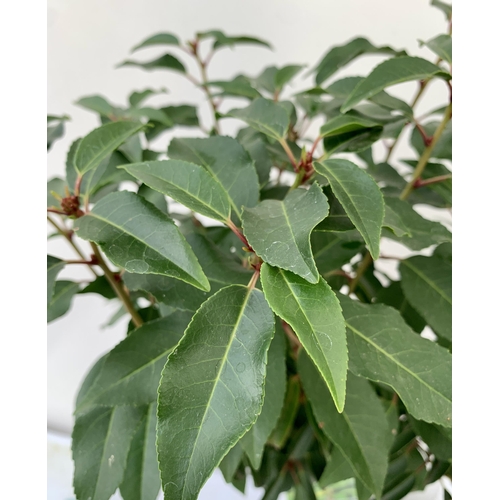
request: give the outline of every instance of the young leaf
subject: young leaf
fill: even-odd
[[[167,53],[160,57],[156,59],[146,62],[142,62],[131,60],[126,60],[117,66],[118,68],[123,67],[132,66],[139,67],[146,70],[150,71],[160,69],[168,69],[182,73],[186,73],[186,69],[182,62],[172,55]]]
[[[129,138],[139,132],[144,126],[140,123],[127,121],[119,121],[106,124],[94,130],[79,141],[74,158],[74,165],[76,169],[81,175],[90,170],[95,168],[110,154]]]
[[[388,463],[389,451],[393,438],[390,432],[383,408],[369,382],[350,374],[347,381],[346,403],[343,413],[339,413],[329,396],[328,390],[318,371],[305,352],[301,349],[298,359],[299,374],[307,396],[312,406],[314,414],[323,431],[341,452],[352,468],[358,479],[380,500]]]
[[[390,86],[408,81],[428,79],[434,77],[439,77],[447,80],[451,78],[451,75],[436,65],[424,59],[417,57],[403,56],[387,60],[379,65],[364,79],[357,85],[341,107],[341,112],[343,113],[351,109],[363,100],[369,98]]]
[[[209,283],[196,257],[172,220],[153,205],[134,193],[122,191],[109,194],[95,205],[90,213],[77,220],[75,230],[81,238],[92,241],[100,245],[107,256],[114,264],[130,272],[141,274],[156,274],[175,277],[205,291],[210,289]]]
[[[77,417],[72,435],[72,453],[75,466],[73,485],[76,497],[80,499],[108,500],[121,483],[125,470],[128,452],[134,433],[144,414],[144,407],[119,406],[117,407],[97,407],[82,415]]]
[[[379,188],[371,176],[349,160],[336,159],[314,163],[315,170],[326,177],[329,182],[333,192],[340,202],[351,220],[363,237],[373,258],[377,259],[379,255],[381,230],[384,217],[384,200]]]
[[[230,217],[230,203],[227,195],[222,186],[201,166],[178,160],[158,161],[128,164],[121,166],[129,173],[152,188],[170,197],[194,211],[211,218],[224,222]]]
[[[265,200],[252,209],[245,208],[242,215],[243,231],[256,254],[269,264],[289,270],[305,279],[311,283],[318,283],[319,275],[312,255],[310,236],[314,227],[327,216],[329,209],[327,199],[319,186],[315,183],[307,190],[301,188],[294,190],[287,195],[283,201],[273,200]]]
[[[266,380],[264,387],[264,401],[261,412],[255,423],[245,435],[241,438],[240,443],[242,448],[248,457],[253,468],[257,471],[260,467],[266,442],[277,423],[281,413],[286,390],[286,367],[285,363],[286,351],[286,343],[282,329],[277,324],[275,335],[271,343],[268,353]]]
[[[403,51],[396,51],[389,47],[377,47],[372,44],[366,38],[357,38],[348,42],[344,45],[334,47],[325,55],[316,68],[316,84],[320,85],[341,68],[363,54],[378,54],[401,55],[406,53]]]
[[[52,298],[54,292],[54,288],[57,276],[62,269],[65,265],[64,261],[50,255],[47,255],[47,304],[49,304]]]
[[[263,388],[266,370],[267,352],[274,333],[274,317],[262,293],[256,289],[251,290],[243,286],[234,285],[223,289],[205,302],[194,316],[177,348],[171,353],[163,371],[158,394],[158,417],[157,444],[160,468],[165,497],[174,500],[186,500],[196,498],[202,486],[227,453],[258,418],[263,402]]]
[[[80,398],[76,410],[80,412],[93,405],[144,405],[155,401],[157,397],[157,389],[161,373],[169,354],[179,341],[191,318],[191,314],[181,311],[172,313],[168,316],[151,321],[136,329],[106,355],[98,376],[87,390],[84,398]]]
[[[146,39],[131,49],[131,52],[134,52],[142,48],[151,46],[160,45],[180,45],[179,40],[176,36],[170,33],[158,33]]]
[[[68,312],[74,295],[79,292],[79,284],[71,281],[62,280],[60,281],[56,281],[54,286],[53,293],[47,304],[47,322],[49,323],[62,316]]]
[[[425,319],[431,328],[439,335],[449,340],[452,340],[452,263],[436,257],[415,256],[400,262],[401,284],[406,297],[410,303]]]
[[[246,151],[235,139],[228,137],[211,137],[206,139],[191,138],[187,139],[172,139],[168,149],[168,156],[173,159],[184,160],[204,167],[222,186],[226,191],[230,200],[232,209],[237,216],[241,217],[242,206],[252,207],[257,204],[259,197],[259,187],[258,178],[252,160]]]
[[[446,34],[442,34],[435,37],[428,41],[423,43],[426,46],[442,59],[446,61],[451,64],[452,62],[452,37]]]
[[[267,99],[261,98],[256,98],[247,108],[230,110],[227,114],[227,116],[241,119],[257,130],[277,140],[283,139],[288,129],[289,121],[289,116],[286,108],[282,105]]]
[[[261,281],[266,298],[274,312],[291,326],[305,349],[318,368],[325,382],[339,412],[344,408],[348,358],[345,325],[340,305],[336,296],[325,281],[321,278],[317,284],[312,284],[289,272],[263,264],[261,272]]]
[[[415,334],[407,325],[396,310],[384,305],[361,304],[343,296],[339,296],[347,328],[347,337],[349,352],[349,369],[357,375],[389,385],[398,393],[409,412],[416,418],[448,427],[451,427],[451,354],[445,349],[434,343]]]
[[[161,486],[156,449],[156,424],[157,420],[156,413],[156,402],[149,405],[133,437],[128,455],[123,481],[120,486],[120,492],[123,500],[156,500]]]

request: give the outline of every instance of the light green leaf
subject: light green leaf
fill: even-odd
[[[351,467],[359,480],[380,500],[385,476],[387,471],[389,451],[393,438],[390,432],[382,405],[368,381],[358,378],[350,373],[347,381],[347,390],[345,407],[342,413],[338,412],[329,395],[327,387],[307,354],[303,350],[299,352],[298,363],[299,374],[308,399],[312,406],[314,415],[323,431],[341,452]]]
[[[389,47],[377,47],[372,44],[366,38],[356,38],[343,45],[334,47],[325,55],[316,68],[316,84],[320,85],[337,71],[358,57],[364,54],[378,54],[401,55],[405,54],[404,50],[399,52]]]
[[[134,433],[144,414],[144,409],[131,406],[122,406],[118,407],[96,407],[89,412],[77,417],[72,435],[72,453],[75,466],[73,485],[77,499],[108,500],[121,483],[125,470],[128,452]]]
[[[222,186],[201,166],[178,160],[156,161],[130,164],[121,166],[129,173],[152,188],[170,197],[194,211],[211,218],[224,222],[230,217],[230,203],[227,195]]]
[[[362,304],[343,296],[339,296],[347,327],[347,336],[349,352],[349,368],[353,373],[390,386],[398,393],[410,414],[419,419],[440,424],[447,427],[451,427],[451,354],[445,349],[434,343],[415,334],[395,309],[384,305]]]
[[[160,468],[165,497],[174,500],[190,500],[196,498],[201,488],[226,454],[258,418],[263,402],[263,388],[266,370],[267,352],[274,333],[274,317],[262,293],[256,289],[251,290],[243,286],[234,285],[223,289],[205,302],[194,316],[178,346],[170,355],[163,371],[158,394],[158,413],[157,444]]]
[[[153,46],[158,45],[180,45],[179,40],[176,36],[170,33],[158,33],[146,39],[131,49],[131,52],[135,52],[135,51],[145,47]]]
[[[347,112],[363,100],[371,97],[390,86],[408,81],[428,79],[434,77],[439,77],[447,80],[451,78],[451,75],[436,65],[424,59],[417,57],[403,56],[384,61],[379,65],[363,80],[359,83],[348,97],[341,108],[341,112]]]
[[[265,200],[253,209],[244,209],[242,219],[244,233],[256,254],[269,264],[292,271],[312,283],[318,283],[319,275],[312,254],[310,239],[311,232],[316,225],[327,216],[329,209],[327,199],[316,182],[308,190],[300,188],[290,192],[283,201],[273,200]]]
[[[47,255],[47,304],[49,304],[52,298],[54,292],[54,288],[57,276],[62,269],[65,265],[65,262],[51,255]]]
[[[326,177],[329,182],[333,192],[340,202],[351,220],[363,237],[373,258],[377,259],[379,255],[381,230],[384,217],[384,200],[379,188],[371,176],[349,160],[336,159],[314,163],[315,170]]]
[[[62,280],[60,281],[56,281],[54,286],[53,293],[47,304],[47,322],[49,323],[62,316],[68,312],[74,295],[79,292],[79,284],[70,281]]]
[[[205,139],[172,139],[168,149],[168,156],[173,159],[184,160],[204,167],[222,186],[228,194],[233,211],[240,218],[242,206],[252,207],[257,204],[259,197],[259,187],[258,178],[252,160],[245,149],[234,138],[216,136]]]
[[[146,323],[133,331],[121,342],[107,354],[99,373],[92,385],[86,392],[85,397],[79,400],[76,411],[81,412],[93,405],[140,405],[149,404],[157,400],[157,389],[161,373],[169,354],[179,341],[192,316],[190,313],[179,311],[173,313],[166,317],[157,319]]]
[[[178,59],[170,54],[167,53],[160,57],[151,61],[143,62],[131,60],[126,60],[117,66],[118,68],[123,67],[128,67],[133,66],[142,68],[142,69],[151,71],[161,69],[159,70],[165,69],[175,71],[182,73],[186,73],[186,69],[182,62]]]
[[[283,139],[288,129],[289,121],[289,114],[284,106],[267,99],[261,98],[256,98],[247,108],[230,110],[227,114],[227,116],[241,119],[257,130],[277,140]]]
[[[442,34],[437,36],[426,42],[422,44],[426,46],[442,59],[446,61],[451,64],[452,62],[452,37],[446,34]]]
[[[144,127],[141,123],[125,121],[119,121],[106,124],[94,130],[82,139],[78,143],[74,158],[74,165],[77,171],[81,174],[95,168],[110,154],[129,138],[138,132]]]
[[[76,221],[75,230],[81,238],[92,241],[100,245],[107,256],[114,264],[130,272],[141,274],[157,274],[177,278],[203,290],[209,291],[210,285],[196,257],[173,221],[165,214],[141,197],[131,192],[122,191],[109,194],[97,202],[90,213]]]
[[[449,340],[452,340],[452,265],[449,261],[436,257],[415,256],[400,262],[401,284],[406,297],[410,303],[424,318],[432,329],[439,335]]]
[[[286,367],[285,363],[286,351],[286,343],[282,329],[277,325],[274,337],[269,349],[268,355],[266,379],[264,387],[264,401],[261,412],[255,423],[245,435],[241,438],[240,443],[242,448],[248,457],[254,471],[260,468],[266,442],[276,425],[280,416],[283,405],[286,389]]]
[[[120,492],[123,500],[156,500],[161,486],[156,449],[156,425],[157,421],[156,412],[156,402],[149,405],[133,437],[128,455],[123,481],[120,486]]]
[[[336,295],[322,278],[317,284],[312,284],[289,272],[263,264],[261,272],[261,281],[266,298],[274,312],[291,326],[305,349],[318,368],[325,382],[338,410],[342,412],[345,400],[345,387],[347,375],[348,356],[344,318]]]

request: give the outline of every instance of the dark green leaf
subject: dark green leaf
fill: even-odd
[[[65,265],[65,262],[60,259],[50,255],[47,255],[47,304],[50,304],[54,291],[55,284],[57,276],[62,269]]]
[[[186,73],[186,69],[182,62],[178,59],[170,54],[167,53],[160,57],[156,59],[146,62],[142,62],[131,60],[126,60],[116,67],[123,67],[132,66],[139,67],[146,70],[159,70],[168,69],[182,73]]]
[[[283,201],[273,200],[265,200],[253,209],[244,209],[242,218],[244,233],[256,254],[269,264],[289,270],[312,283],[318,283],[319,275],[312,254],[310,239],[311,232],[316,225],[328,215],[328,203],[319,186],[315,182],[308,191],[300,188],[290,192]]]
[[[338,447],[356,475],[368,489],[380,498],[387,469],[389,450],[393,438],[388,427],[383,408],[375,393],[367,381],[349,374],[347,382],[346,404],[343,412],[339,413],[329,396],[328,390],[316,368],[305,352],[301,350],[298,360],[299,374],[307,396],[312,406],[316,418],[326,435]]]
[[[241,74],[230,81],[211,81],[207,83],[207,85],[221,89],[220,93],[215,94],[218,96],[235,97],[242,97],[254,99],[262,96],[251,84],[250,80]]]
[[[446,61],[451,64],[452,62],[452,37],[446,34],[442,34],[435,37],[428,41],[423,43],[426,46],[442,59]]]
[[[181,105],[179,106],[170,106],[159,109],[164,113],[173,124],[177,126],[194,127],[199,127],[199,122],[196,109],[194,106],[186,105]],[[148,123],[154,127],[148,127],[146,130],[146,138],[150,141],[157,137],[162,133],[171,128],[173,126],[153,120]]]
[[[417,433],[429,447],[431,452],[439,459],[445,461],[451,461],[452,455],[452,433],[450,428],[446,428],[441,426],[424,422],[419,420],[411,419],[412,425]]]
[[[259,198],[259,189],[258,178],[252,160],[246,151],[234,138],[215,136],[205,139],[172,139],[168,149],[168,156],[173,159],[184,160],[204,167],[222,186],[227,192],[235,214],[240,218],[242,206],[249,207],[255,206]]]
[[[320,130],[322,137],[326,137],[340,135],[351,132],[356,132],[362,130],[377,128],[382,129],[381,125],[353,114],[346,114],[337,116],[325,123]]]
[[[401,284],[406,297],[410,303],[425,319],[431,328],[439,335],[449,340],[452,338],[452,263],[436,257],[415,256],[400,262]]]
[[[90,213],[77,220],[75,230],[81,238],[92,241],[100,245],[107,256],[114,264],[130,272],[141,274],[157,274],[177,278],[208,292],[210,286],[206,277],[194,254],[174,223],[169,217],[141,197],[129,192],[122,191],[109,194],[95,205]]]
[[[109,283],[107,279],[104,275],[101,275],[80,291],[79,294],[94,293],[101,295],[107,299],[111,299],[116,298],[116,294],[114,290]]]
[[[53,289],[53,293],[47,304],[47,322],[49,323],[62,316],[68,312],[74,295],[79,292],[79,284],[70,281],[60,280],[61,281],[56,281]]]
[[[137,194],[141,196],[154,205],[165,214],[168,214],[168,206],[167,201],[164,195],[156,190],[152,189],[146,184],[142,184],[138,189]]]
[[[158,161],[129,164],[122,167],[132,175],[152,188],[170,197],[194,211],[211,218],[224,222],[229,219],[231,210],[228,196],[221,185],[201,166],[179,160],[164,160]]]
[[[325,488],[331,484],[332,484],[354,477],[353,469],[338,447],[334,447],[334,448],[319,481],[320,488]]]
[[[329,277],[331,271],[338,270],[345,264],[349,263],[353,257],[362,251],[363,247],[362,241],[346,241],[336,233],[330,232],[314,231],[311,237],[311,241],[314,258],[318,269],[321,275]]]
[[[142,147],[140,139],[138,135],[135,135],[126,140],[119,148],[119,152],[123,154],[128,161],[129,162],[140,162],[142,159]]]
[[[227,453],[257,419],[263,403],[263,388],[266,370],[267,353],[274,331],[274,319],[261,291],[238,285],[234,285],[223,289],[204,303],[194,316],[177,348],[171,353],[163,371],[159,389],[158,410],[158,433],[157,444],[164,495],[171,500],[196,498],[202,486]]]
[[[300,467],[297,472],[298,483],[295,484],[295,500],[316,500],[315,492],[312,484],[310,475],[304,468]]]
[[[108,118],[123,115],[124,110],[113,105],[108,102],[107,99],[102,96],[98,95],[93,95],[91,96],[83,97],[78,100],[75,104],[89,110],[96,112],[100,115],[104,116]]]
[[[162,93],[167,93],[167,88],[162,88],[158,90],[150,89],[146,89],[142,91],[135,91],[130,94],[128,98],[129,102],[132,107],[136,107],[140,104],[146,99],[151,96]]]
[[[179,40],[176,36],[170,33],[158,33],[146,39],[131,49],[131,53],[135,51],[142,48],[157,45],[180,45]]]
[[[341,112],[347,112],[360,102],[373,96],[388,87],[396,84],[414,80],[420,80],[438,77],[446,79],[450,79],[451,75],[434,64],[424,59],[417,57],[402,56],[387,60],[378,65],[366,78],[359,83],[348,97],[341,108]]]
[[[263,264],[261,272],[261,281],[266,298],[274,312],[291,326],[305,349],[318,368],[339,411],[343,410],[344,406],[348,359],[345,325],[340,306],[336,295],[322,278],[317,284],[312,284],[291,273]]]
[[[410,413],[416,418],[448,427],[451,427],[451,355],[447,350],[428,340],[417,335],[410,329],[396,310],[384,305],[361,304],[343,296],[339,296],[347,327],[347,336],[349,352],[349,369],[356,374],[391,386],[399,395]]]
[[[264,185],[269,181],[269,177],[272,165],[272,162],[266,146],[266,136],[249,127],[240,130],[237,135],[237,140],[245,149],[255,163],[255,167],[259,180],[260,187]]]
[[[277,140],[283,139],[288,129],[289,121],[289,115],[285,107],[281,104],[276,103],[270,100],[262,98],[256,98],[247,108],[230,110],[227,114],[227,116],[241,119],[257,130]]]
[[[80,499],[108,500],[118,487],[123,479],[129,449],[134,433],[144,414],[144,408],[138,408],[131,406],[122,406],[120,407],[96,407],[89,412],[77,417],[72,435],[72,452],[75,465],[73,484],[76,497]]]
[[[230,483],[234,477],[235,474],[239,466],[244,454],[244,452],[239,442],[227,453],[219,465],[219,467],[225,479],[226,483]]]
[[[364,171],[352,162],[345,160],[335,159],[322,162],[314,163],[315,170],[327,178],[334,193],[347,213],[349,217],[363,237],[373,258],[377,259],[379,255],[381,230],[384,216],[384,202],[381,192],[374,180]]]

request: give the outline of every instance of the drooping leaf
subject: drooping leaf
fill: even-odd
[[[157,274],[177,278],[203,290],[209,291],[210,286],[206,277],[194,254],[174,223],[170,218],[144,199],[131,192],[122,191],[109,194],[95,205],[90,213],[77,220],[75,230],[81,238],[92,241],[100,245],[107,256],[114,264],[130,272],[141,274]]]
[[[121,67],[133,66],[142,68],[142,69],[151,71],[154,70],[161,70],[165,69],[175,71],[182,73],[186,73],[186,69],[183,63],[178,59],[170,54],[167,53],[160,57],[151,61],[143,62],[131,60],[126,60],[117,66],[118,68]]]
[[[277,140],[283,139],[288,129],[289,121],[289,116],[287,110],[283,105],[264,98],[256,98],[247,108],[230,110],[227,114],[227,116],[241,119],[257,130]]]
[[[451,427],[451,356],[449,352],[435,343],[416,335],[407,325],[395,309],[381,304],[364,304],[351,300],[344,296],[339,296],[347,328],[347,337],[349,352],[349,369],[356,374],[389,385],[398,393],[409,412],[416,418],[448,427]]]
[[[131,406],[105,407],[98,406],[83,415],[77,416],[72,435],[72,453],[75,466],[73,485],[76,497],[80,499],[108,500],[118,487],[123,479],[129,449],[134,433],[144,414],[144,408]]]
[[[260,187],[264,185],[269,181],[270,170],[273,165],[269,154],[267,148],[265,135],[249,127],[240,130],[237,135],[237,140],[245,149],[255,163],[255,167],[259,180]]]
[[[242,206],[249,207],[255,206],[259,198],[259,187],[258,178],[252,161],[247,152],[234,138],[216,136],[205,139],[172,139],[168,149],[168,156],[173,159],[184,160],[204,167],[222,186],[227,192],[230,200],[232,209],[237,216],[241,216]]]
[[[47,115],[47,151],[50,149],[53,143],[64,135],[65,127],[64,122],[70,118],[67,116],[59,116]],[[50,125],[48,124],[53,122],[57,123]]]
[[[450,20],[452,16],[452,5],[441,1],[442,0],[431,0],[431,5],[434,6],[440,10],[444,13],[447,20]]]
[[[95,129],[82,139],[78,143],[74,158],[74,165],[77,171],[82,174],[96,168],[103,160],[129,138],[138,132],[144,127],[141,123],[126,121],[119,121],[106,124]]]
[[[62,269],[65,265],[65,262],[60,259],[50,255],[47,255],[47,303],[48,305],[51,301],[54,291],[55,284],[57,276]]]
[[[373,258],[377,259],[379,255],[381,230],[384,216],[384,200],[379,188],[371,176],[353,163],[347,160],[337,159],[314,163],[315,170],[326,177],[329,182],[333,192],[340,202],[351,220],[363,237]]]
[[[168,205],[165,196],[161,193],[151,188],[147,184],[143,184],[138,188],[137,194],[141,196],[155,206],[161,211],[166,214],[168,214]]]
[[[169,106],[159,109],[171,121],[173,125],[168,125],[163,122],[152,120],[147,124],[153,127],[146,129],[145,134],[149,142],[174,126],[193,127],[199,127],[199,122],[196,107],[189,105],[181,105],[177,106]]]
[[[79,412],[92,405],[140,405],[149,404],[155,401],[157,396],[157,389],[161,373],[167,358],[182,336],[191,318],[191,314],[179,311],[173,313],[166,317],[157,319],[146,323],[133,331],[121,342],[107,354],[98,376],[86,393],[85,397],[80,399],[77,408]]]
[[[79,284],[71,281],[63,280],[55,281],[52,295],[47,304],[47,322],[49,323],[62,316],[68,312],[74,295],[79,292]]]
[[[285,360],[286,354],[285,350],[286,346],[284,334],[278,324],[275,329],[275,335],[269,349],[266,374],[266,379],[264,387],[264,401],[261,412],[255,423],[250,429],[241,439],[239,443],[249,459],[252,466],[255,470],[259,469],[261,464],[265,445],[268,438],[275,427],[282,411],[286,388],[286,371]]]
[[[449,340],[452,338],[452,263],[436,257],[415,256],[400,262],[401,284],[406,297],[410,303],[425,319],[431,328],[439,335]]]
[[[194,211],[211,218],[224,222],[229,218],[231,209],[228,196],[221,185],[201,166],[178,160],[164,160],[158,161],[128,164],[122,167],[132,175],[152,188],[170,197]]]
[[[133,437],[128,455],[123,481],[120,485],[120,492],[123,500],[156,500],[161,486],[155,442],[156,440],[156,402],[152,402],[148,407]]]
[[[446,34],[442,34],[435,37],[428,41],[423,43],[426,46],[442,59],[446,61],[451,64],[452,62],[452,37]]]
[[[348,97],[341,108],[341,112],[347,112],[360,102],[373,96],[386,88],[399,83],[410,81],[427,79],[435,77],[450,79],[451,75],[436,65],[424,59],[417,57],[404,56],[386,60],[379,65],[363,80],[359,83]]]
[[[321,278],[317,284],[312,284],[289,272],[263,264],[261,272],[261,281],[266,298],[274,312],[291,326],[305,349],[318,368],[325,382],[338,410],[342,411],[344,407],[348,359],[345,325],[340,305],[336,296],[325,281]]]
[[[446,126],[441,136],[434,147],[431,154],[431,158],[447,159],[452,160],[452,121],[449,121]],[[426,147],[421,134],[414,126],[411,137],[411,144],[420,157]],[[422,127],[428,137],[432,137],[434,133],[439,125],[440,121],[432,121],[422,124]]]
[[[327,387],[307,354],[302,349],[298,358],[298,364],[299,374],[307,396],[312,406],[314,414],[322,429],[328,437],[339,449],[352,468],[357,477],[376,497],[380,499],[388,464],[389,449],[393,438],[388,427],[383,408],[369,382],[350,374],[347,381],[346,404],[343,412],[339,413],[329,395]]]
[[[267,353],[274,331],[274,319],[261,291],[237,285],[233,285],[223,289],[206,301],[196,313],[177,348],[171,353],[163,371],[159,389],[157,445],[164,495],[171,500],[184,500],[196,498],[202,486],[226,454],[258,418],[263,402],[263,388],[266,370]]]
[[[300,188],[290,192],[283,201],[273,200],[265,200],[253,209],[244,209],[242,219],[244,233],[256,254],[269,264],[289,270],[312,283],[318,282],[319,276],[312,254],[310,239],[311,232],[316,225],[328,215],[328,205],[327,200],[320,187],[315,182],[308,191]]]
[[[179,40],[176,35],[169,33],[159,33],[149,37],[131,49],[131,52],[135,52],[135,51],[145,47],[153,46],[158,45],[180,45]]]

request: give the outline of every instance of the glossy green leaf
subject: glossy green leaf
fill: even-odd
[[[283,406],[286,389],[286,368],[285,364],[286,350],[286,343],[282,329],[277,325],[273,340],[269,348],[266,375],[266,380],[264,386],[264,401],[261,412],[255,423],[245,435],[241,438],[240,443],[242,448],[248,457],[253,468],[257,471],[260,467],[266,442],[276,425],[280,416]]]
[[[329,396],[328,390],[319,373],[305,351],[301,351],[298,358],[298,364],[299,374],[307,396],[312,406],[314,414],[323,431],[341,452],[352,468],[357,477],[377,498],[381,497],[382,488],[387,469],[389,450],[393,437],[390,432],[383,408],[369,382],[350,374],[348,374],[346,400],[344,411],[339,413]]]
[[[73,485],[77,499],[108,500],[118,487],[123,479],[127,461],[127,456],[134,433],[144,414],[144,409],[131,406],[120,406],[118,407],[97,407],[86,413],[77,417],[72,435],[72,453],[75,466]]]
[[[144,405],[155,401],[157,396],[157,389],[161,373],[169,354],[179,341],[191,318],[191,314],[179,311],[173,313],[166,317],[151,321],[132,331],[127,337],[108,353],[101,367],[100,373],[86,393],[85,397],[80,400],[76,409],[80,412],[91,405]]]
[[[178,59],[170,54],[167,53],[156,59],[150,61],[144,62],[137,61],[133,60],[126,60],[117,66],[118,68],[123,67],[129,67],[133,66],[142,68],[142,69],[151,71],[154,70],[169,70],[176,71],[182,73],[186,73],[186,69],[183,63]]]
[[[241,216],[242,206],[249,207],[255,206],[259,198],[259,187],[258,178],[252,160],[245,149],[234,138],[218,136],[205,139],[173,139],[170,143],[168,150],[168,156],[173,159],[183,160],[202,166],[222,185],[229,197],[232,209],[237,216]]]
[[[259,180],[259,184],[262,186],[266,184],[269,180],[270,171],[273,164],[267,149],[267,145],[266,136],[249,127],[240,130],[237,135],[237,140],[245,149],[255,163],[255,167]]]
[[[49,323],[62,316],[68,312],[74,295],[79,292],[79,285],[80,284],[65,280],[55,281],[52,295],[47,304],[47,322]]]
[[[373,305],[356,302],[344,296],[339,296],[347,328],[347,337],[349,352],[349,368],[353,373],[390,386],[398,393],[410,414],[419,419],[440,424],[447,427],[451,427],[451,356],[449,352],[435,343],[416,335],[409,327],[395,309],[381,304]]]
[[[435,37],[428,41],[423,43],[426,46],[442,59],[446,61],[451,64],[452,62],[452,37],[446,34],[442,34]]]
[[[122,191],[109,194],[95,205],[90,213],[77,220],[75,230],[81,238],[92,241],[100,245],[107,256],[114,264],[130,272],[141,274],[157,274],[177,278],[203,290],[209,290],[209,283],[196,257],[172,220],[153,205],[134,193]]]
[[[347,160],[337,159],[314,163],[315,170],[326,177],[329,182],[333,192],[340,202],[351,220],[363,237],[373,258],[377,259],[379,255],[381,230],[384,217],[384,200],[379,188],[371,176],[353,163]]]
[[[270,100],[262,98],[256,98],[247,108],[239,109],[234,109],[228,112],[227,116],[241,119],[257,130],[277,140],[283,139],[288,129],[289,121],[289,116],[285,107],[281,104],[276,103]]]
[[[441,136],[434,147],[431,154],[431,158],[438,158],[452,160],[452,121],[449,121],[444,130]],[[425,145],[421,133],[414,127],[410,138],[411,144],[420,157],[421,156],[426,146]],[[434,133],[439,125],[440,121],[432,121],[422,124],[422,127],[428,137],[432,137]]]
[[[120,492],[123,500],[156,500],[158,496],[161,486],[156,449],[156,402],[149,405],[133,437],[128,455],[123,481],[120,485]]]
[[[449,340],[452,338],[452,263],[436,257],[415,256],[400,262],[401,284],[406,297],[410,303],[425,319],[431,328],[439,335]]]
[[[342,67],[364,54],[379,54],[400,55],[405,51],[399,52],[389,47],[377,47],[372,44],[366,38],[356,38],[343,45],[333,47],[322,59],[316,68],[316,84],[320,85]]]
[[[158,33],[146,39],[131,49],[131,53],[142,48],[151,46],[160,45],[180,45],[179,39],[174,34],[168,33]]]
[[[363,100],[369,98],[378,93],[386,88],[399,83],[410,81],[428,79],[434,77],[438,77],[446,79],[450,79],[451,75],[436,65],[424,59],[417,57],[404,56],[386,60],[379,65],[363,80],[359,83],[348,97],[341,108],[341,112],[347,112]]]
[[[222,186],[201,166],[178,160],[157,161],[129,164],[122,167],[132,175],[152,188],[170,197],[194,211],[206,216],[223,222],[229,219],[231,209],[228,197]]]
[[[327,199],[316,182],[308,190],[300,188],[290,192],[283,201],[273,200],[265,200],[253,209],[244,209],[242,219],[244,233],[256,254],[269,264],[289,270],[312,283],[318,283],[319,275],[312,254],[310,239],[311,232],[316,225],[327,216],[329,209]]]
[[[345,134],[346,133],[375,128],[381,129],[382,126],[370,120],[368,120],[353,114],[346,114],[334,117],[323,125],[320,130],[321,136],[325,137]]]
[[[94,130],[82,139],[78,143],[74,158],[74,165],[77,171],[82,174],[96,168],[103,160],[129,138],[138,132],[144,127],[141,123],[125,121],[119,121],[106,124]]]
[[[318,368],[338,409],[341,413],[344,407],[348,359],[345,325],[340,305],[336,296],[325,281],[321,278],[317,284],[312,284],[289,272],[263,264],[261,272],[261,281],[266,298],[274,312],[291,326],[305,349]]]
[[[47,303],[48,305],[51,301],[54,291],[55,284],[57,276],[62,269],[65,265],[65,262],[60,259],[50,255],[47,255]]]
[[[227,453],[257,419],[263,403],[263,387],[266,373],[267,351],[274,333],[274,317],[262,293],[239,285],[234,285],[223,289],[205,302],[194,316],[181,341],[170,355],[163,371],[158,394],[158,431],[157,444],[160,468],[165,497],[174,500],[186,500],[196,498],[202,486]]]

